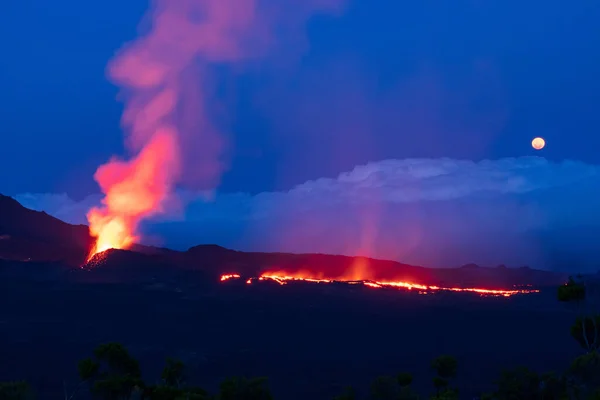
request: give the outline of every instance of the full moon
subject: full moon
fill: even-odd
[[[544,148],[545,146],[545,141],[544,139],[540,137],[537,137],[533,139],[531,143],[532,147],[536,150],[540,150]]]

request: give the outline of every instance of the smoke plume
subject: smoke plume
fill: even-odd
[[[93,254],[111,248],[126,248],[137,240],[136,229],[142,219],[164,212],[167,200],[178,185],[199,189],[210,189],[216,186],[225,167],[222,157],[226,144],[211,114],[215,88],[211,73],[215,67],[242,66],[251,61],[263,58],[288,35],[296,36],[309,17],[316,12],[340,12],[342,0],[154,0],[145,18],[146,32],[123,48],[109,64],[107,71],[109,78],[123,89],[125,103],[122,124],[127,136],[126,145],[132,156],[129,160],[112,159],[97,169],[95,178],[105,196],[100,207],[92,208],[88,214],[91,233],[98,238]]]

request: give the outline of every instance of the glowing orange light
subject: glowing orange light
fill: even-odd
[[[238,274],[225,274],[227,275],[223,275],[220,277],[220,281],[226,281],[232,279],[239,279],[240,277],[240,275]]]
[[[546,144],[545,140],[544,139],[540,137],[537,137],[533,139],[531,143],[532,147],[536,150],[540,150],[544,148]]]
[[[361,284],[367,287],[378,289],[383,288],[393,288],[410,290],[414,290],[421,294],[443,291],[464,292],[476,293],[482,296],[498,296],[509,297],[518,294],[540,293],[537,289],[514,289],[510,290],[478,288],[470,288],[448,287],[432,286],[400,281],[383,281],[333,279],[310,277],[304,272],[296,274],[269,272],[257,277],[261,281],[272,281],[284,285],[291,281],[300,281],[318,283],[325,283],[342,282],[350,284]],[[222,275],[221,281],[240,277],[236,274],[230,275]],[[249,284],[252,278],[245,282]]]
[[[102,216],[96,209],[92,209],[88,217],[90,221],[90,233],[97,238],[95,243],[88,256],[88,261],[96,254],[103,252],[110,249],[127,249],[134,243],[135,237],[130,232],[126,224],[122,219],[118,217]]]
[[[155,134],[150,142],[136,157],[129,161],[112,160],[97,169],[95,176],[105,196],[102,207],[93,207],[87,214],[90,233],[97,240],[89,255],[88,261],[96,254],[112,248],[117,249],[129,249],[138,239],[135,232],[141,219],[161,212],[163,203],[167,197],[172,187],[171,180],[178,167],[178,163],[176,154],[177,142],[175,135],[172,130],[164,128]]]

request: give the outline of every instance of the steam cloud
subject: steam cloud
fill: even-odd
[[[121,50],[108,66],[108,74],[111,80],[124,89],[125,107],[121,123],[128,134],[127,146],[134,157],[128,161],[113,159],[98,169],[95,178],[105,196],[100,207],[93,207],[88,214],[92,234],[99,237],[95,252],[111,247],[126,247],[134,241],[136,229],[142,219],[163,212],[169,196],[179,184],[198,189],[215,188],[225,167],[222,159],[225,143],[211,117],[211,95],[214,89],[210,79],[212,67],[242,65],[248,61],[262,57],[275,45],[275,31],[293,34],[315,12],[335,12],[340,10],[343,0],[291,0],[287,2],[252,0],[155,0],[147,16],[150,26],[147,32]]]
[[[553,162],[540,158],[522,157],[477,162],[451,159],[390,159],[359,166],[336,177],[308,181],[288,191],[268,192],[252,195],[241,193],[219,193],[210,202],[183,191],[178,191],[179,197],[191,197],[184,219],[164,214],[141,227],[144,234],[143,242],[182,250],[201,243],[215,243],[238,250],[334,253],[352,255],[366,255],[418,265],[446,267],[474,263],[491,266],[502,264],[559,270],[597,271],[600,264],[600,252],[597,245],[600,223],[597,207],[600,201],[600,166],[575,161]],[[97,194],[77,201],[64,194],[21,194],[15,198],[27,207],[45,211],[70,223],[84,223],[84,209],[99,202]],[[365,220],[374,228],[372,246],[364,248]],[[154,236],[163,240],[152,241]]]

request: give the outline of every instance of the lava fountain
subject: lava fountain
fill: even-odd
[[[171,190],[171,180],[177,170],[176,138],[173,132],[167,129],[162,129],[154,135],[152,139],[137,157],[128,162],[120,161],[115,159],[99,168],[95,174],[95,178],[106,196],[103,200],[103,207],[95,207],[90,210],[87,216],[90,224],[90,232],[97,240],[89,255],[88,261],[96,254],[112,248],[119,249],[128,249],[137,239],[135,232],[138,222],[143,218],[162,211],[162,204]]]
[[[114,158],[98,168],[94,176],[104,195],[101,205],[90,210],[87,215],[91,235],[97,239],[87,259],[110,248],[126,249],[139,239],[139,222],[162,212],[175,200],[174,190],[179,184],[194,190],[209,190],[215,188],[224,169],[222,158],[224,147],[223,140],[210,114],[217,86],[211,79],[215,68],[232,67],[236,71],[250,59],[264,57],[270,46],[280,41],[274,39],[274,31],[281,35],[281,26],[292,38],[297,35],[288,28],[300,29],[313,13],[320,12],[337,13],[345,0],[303,0],[290,9],[290,4],[257,0],[154,0],[150,9],[143,19],[144,34],[125,46],[107,66],[108,78],[123,90],[125,106],[121,122],[127,135],[126,142],[130,157],[127,161]]]

